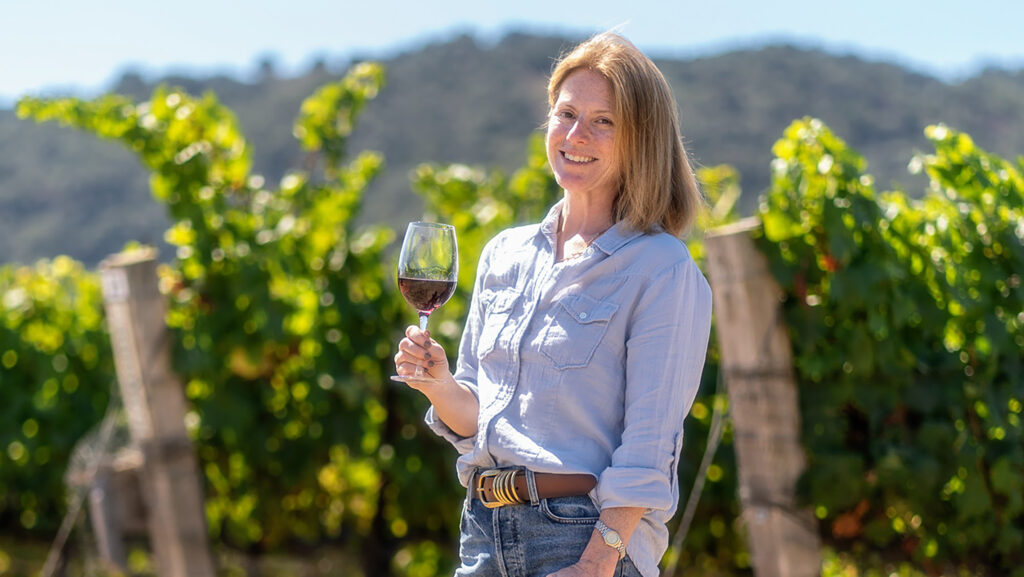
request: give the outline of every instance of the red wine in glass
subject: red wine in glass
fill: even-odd
[[[455,290],[458,273],[457,241],[454,227],[444,223],[414,222],[409,224],[404,238],[398,265],[397,278],[400,291],[407,302],[418,311],[420,329],[426,331],[430,314],[449,300]],[[392,380],[436,380],[423,372],[422,367],[417,367],[415,374],[410,376],[393,376]]]
[[[399,289],[405,300],[419,312],[428,315],[448,301],[453,294],[456,287],[456,281],[409,278],[399,276],[398,281]]]

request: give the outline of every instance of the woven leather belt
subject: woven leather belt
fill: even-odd
[[[473,479],[473,497],[479,499],[487,508],[496,508],[507,505],[530,503],[530,499],[525,470],[519,469],[491,469],[478,472]],[[594,477],[588,474],[570,474],[534,473],[538,497],[540,499],[584,495],[594,488],[596,481]]]

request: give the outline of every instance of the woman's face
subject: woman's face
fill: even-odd
[[[580,69],[573,72],[563,81],[549,118],[546,140],[547,157],[559,185],[568,192],[592,195],[608,195],[613,200],[618,191],[620,180],[619,160],[615,145],[616,121],[611,84],[602,74],[588,69]]]

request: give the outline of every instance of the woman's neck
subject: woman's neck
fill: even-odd
[[[557,261],[568,260],[580,256],[590,245],[597,238],[613,225],[611,203],[591,197],[579,197],[566,192],[561,209],[557,237],[556,250],[556,257]]]
[[[579,235],[588,238],[598,236],[613,224],[612,213],[612,203],[609,199],[575,195],[566,192],[561,210],[560,227],[561,234],[568,237]]]

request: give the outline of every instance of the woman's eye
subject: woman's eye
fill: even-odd
[[[574,114],[570,111],[563,110],[556,113],[556,116],[561,119],[570,120],[574,119]]]

